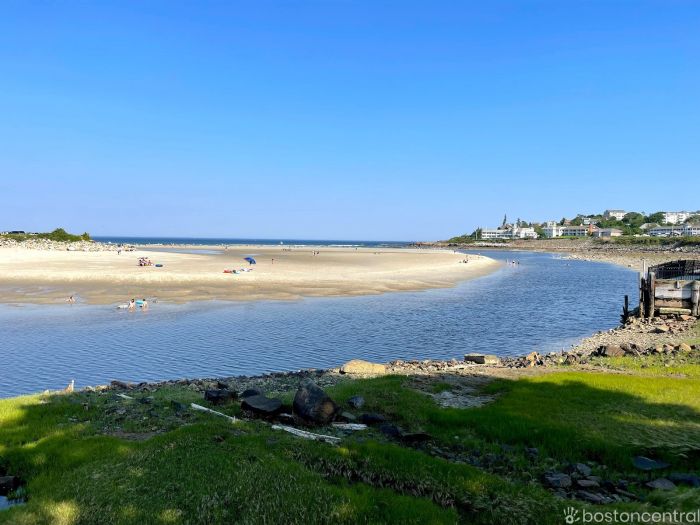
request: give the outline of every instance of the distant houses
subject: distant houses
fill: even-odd
[[[671,224],[681,224],[688,220],[689,218],[697,213],[693,213],[685,211],[679,211],[677,212],[663,212],[664,219],[664,223]]]
[[[648,235],[656,237],[677,237],[696,236],[700,236],[700,224],[681,224],[683,225],[658,226],[648,229]]]
[[[619,209],[607,209],[602,214],[590,215],[578,215],[572,219],[563,218],[559,221],[550,221],[543,223],[529,223],[519,220],[511,225],[505,216],[501,226],[497,228],[480,228],[472,234],[472,238],[487,240],[535,239],[539,237],[552,238],[578,238],[593,237],[602,239],[620,237],[624,235],[631,236],[677,237],[700,236],[700,211],[691,212],[685,211],[660,211],[647,215],[643,213],[626,211]]]
[[[491,239],[536,239],[538,235],[533,227],[522,227],[507,225],[505,227],[497,229],[489,229],[485,228],[481,230],[480,238],[484,240]]]
[[[627,212],[623,210],[605,210],[603,214],[603,218],[607,220],[614,219],[621,221],[627,214]]]

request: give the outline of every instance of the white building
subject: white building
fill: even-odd
[[[670,237],[693,236],[700,236],[700,224],[682,224],[684,225],[661,226],[649,229],[648,232],[651,236],[660,237]]]
[[[675,212],[664,212],[664,222],[668,224],[680,224],[684,223],[687,219],[693,215],[691,212],[683,211],[679,211]]]
[[[535,239],[538,237],[533,227],[514,227],[507,229],[482,229],[480,238],[484,240],[493,239],[529,239],[527,238]]]
[[[614,228],[601,228],[593,232],[593,237],[604,238],[617,237],[622,236],[623,233],[622,230]]]
[[[560,225],[555,222],[549,221],[543,229],[545,236],[549,238],[564,237],[584,237],[592,233],[598,229],[593,224],[586,225],[575,226],[569,225]]]
[[[627,213],[623,210],[605,210],[604,214],[603,212],[603,217],[608,220],[612,218],[616,219],[617,220],[622,220]]]

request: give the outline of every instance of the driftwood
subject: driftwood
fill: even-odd
[[[295,428],[283,425],[272,425],[272,429],[278,430],[282,430],[301,438],[313,440],[318,441],[323,441],[332,444],[336,444],[340,442],[340,438],[333,436],[318,434],[313,433]]]
[[[133,400],[134,398],[125,394],[121,393],[118,393],[117,396],[123,399],[129,400]]]
[[[191,402],[191,408],[195,410],[201,411],[213,414],[227,419],[234,423],[238,421],[236,418],[214,410],[205,407]]]
[[[368,428],[366,424],[354,423],[333,423],[332,426],[339,429],[344,430],[352,430],[350,431],[364,430]]]

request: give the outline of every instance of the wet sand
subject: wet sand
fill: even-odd
[[[130,298],[145,298],[176,302],[211,300],[290,300],[315,296],[349,296],[450,287],[461,281],[485,275],[497,269],[500,263],[486,257],[470,255],[468,264],[459,262],[466,256],[446,250],[428,249],[385,249],[367,248],[239,246],[225,248],[214,246],[181,246],[168,248],[140,247],[131,252],[99,251],[94,252],[42,250],[13,247],[0,248],[0,303],[62,303],[72,294],[79,303],[106,304],[126,303]],[[138,257],[147,257],[164,267],[138,266]],[[224,273],[224,269],[238,269],[249,268],[253,271],[236,274]],[[243,259],[247,256],[255,257],[257,264],[251,266]]]

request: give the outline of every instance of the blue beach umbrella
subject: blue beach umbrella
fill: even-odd
[[[245,257],[244,259],[252,265],[252,264],[256,264],[256,262],[254,258],[250,257]]]

